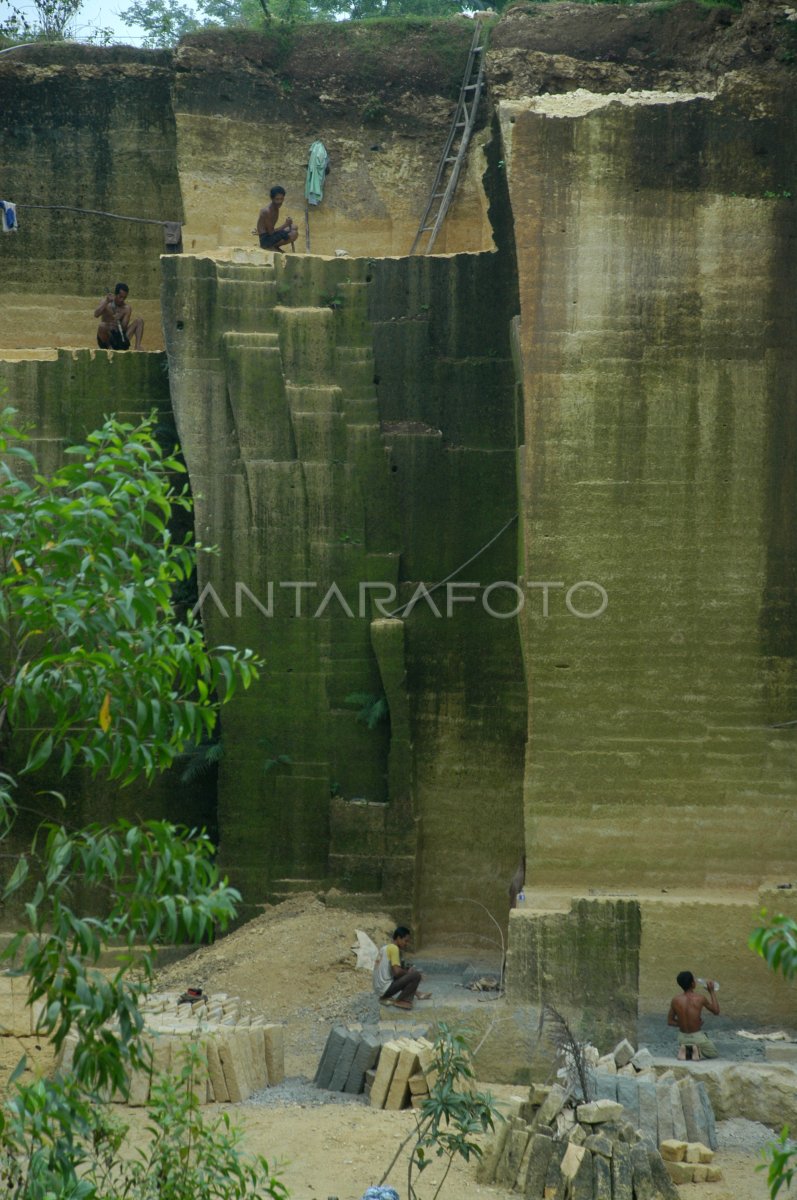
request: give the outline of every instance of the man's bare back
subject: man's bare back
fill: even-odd
[[[667,1018],[667,1024],[679,1030],[679,1058],[717,1057],[717,1050],[702,1031],[704,1010],[719,1016],[720,1010],[716,992],[716,983],[712,980],[706,981],[708,996],[696,992],[696,977],[690,972],[683,972],[678,975],[677,981],[684,991],[672,999]]]

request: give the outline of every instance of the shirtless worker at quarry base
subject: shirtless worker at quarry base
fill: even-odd
[[[113,294],[108,293],[94,311],[94,317],[101,319],[97,332],[98,347],[108,350],[126,350],[130,348],[130,338],[134,338],[136,351],[140,350],[144,326],[143,318],[138,317],[131,321],[132,309],[127,303],[128,287],[126,283],[117,283]]]
[[[683,971],[677,975],[677,983],[682,989],[682,994],[672,999],[666,1023],[679,1029],[678,1039],[679,1043],[678,1060],[708,1058],[715,1058],[719,1055],[714,1045],[702,1031],[702,1013],[704,1009],[716,1015],[720,1013],[719,1005],[716,994],[716,983],[712,980],[705,981],[709,997],[696,993],[696,979],[690,971]]]
[[[298,237],[299,230],[289,216],[281,225],[277,226],[281,208],[285,200],[286,193],[284,188],[280,186],[271,187],[270,194],[271,201],[269,205],[261,209],[257,222],[256,231],[261,248],[282,252],[282,246],[295,243]]]

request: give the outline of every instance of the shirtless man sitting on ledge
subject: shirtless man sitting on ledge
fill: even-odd
[[[116,284],[113,294],[108,293],[94,311],[94,317],[101,319],[97,332],[97,342],[99,347],[108,350],[126,350],[130,348],[130,338],[134,338],[136,351],[140,350],[144,327],[143,319],[138,317],[131,321],[132,309],[127,303],[128,285],[120,282]]]
[[[298,237],[299,231],[292,218],[288,217],[281,225],[277,226],[280,210],[285,200],[286,193],[284,187],[276,186],[270,189],[271,203],[260,211],[257,223],[256,231],[261,248],[282,252],[282,246],[290,244],[292,248]]]
[[[702,1014],[704,1009],[716,1015],[720,1013],[714,980],[706,980],[707,997],[696,992],[696,979],[690,971],[683,971],[677,975],[677,983],[682,989],[682,994],[672,999],[667,1019],[668,1025],[679,1029],[678,1039],[679,1043],[678,1060],[709,1058],[717,1058],[718,1053],[714,1045],[702,1030]]]

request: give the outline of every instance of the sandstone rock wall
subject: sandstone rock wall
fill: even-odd
[[[788,171],[793,113],[777,91],[748,94],[732,81],[717,95],[562,96],[500,105],[519,266],[520,338],[526,418],[522,481],[525,581],[560,581],[550,595],[550,613],[527,605],[523,636],[532,702],[525,787],[532,878],[541,889],[574,879],[603,888],[756,885],[764,878],[789,877],[797,832],[792,804],[797,748],[790,720],[795,707],[795,658],[789,623],[792,570],[786,553],[795,475],[784,467],[792,436],[780,434],[785,412],[793,413],[794,318],[778,305],[780,274],[794,257],[794,208],[777,181]],[[578,581],[593,581],[604,589],[609,603],[603,616],[580,618],[563,603],[563,592]],[[604,603],[600,590],[585,586],[571,597],[576,612],[594,614]],[[637,847],[630,857],[620,849],[630,835]]]
[[[499,912],[522,842],[519,783],[526,721],[515,621],[493,620],[476,601],[447,610],[444,590],[434,608],[423,599],[404,612],[422,582],[431,587],[473,556],[511,519],[514,509],[514,381],[507,340],[513,296],[496,282],[494,254],[445,259],[347,260],[279,256],[267,267],[185,256],[164,259],[163,303],[173,403],[196,497],[198,536],[222,552],[200,563],[203,614],[211,640],[254,646],[267,660],[262,684],[235,699],[224,715],[219,814],[224,864],[251,904],[273,894],[330,882],[372,900],[380,892],[399,914],[414,911],[426,937],[480,927],[469,908],[475,900]],[[513,539],[504,537],[483,554],[476,578],[484,582],[513,576]],[[390,713],[368,728],[367,715],[383,701]],[[485,837],[485,797],[490,808],[490,835]]]

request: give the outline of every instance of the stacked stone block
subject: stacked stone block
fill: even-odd
[[[530,1200],[544,1200],[566,1196],[578,1200],[675,1200],[678,1194],[660,1152],[648,1143],[627,1119],[621,1103],[604,1099],[573,1106],[563,1088],[556,1084],[551,1088],[532,1089],[529,1103],[523,1105],[520,1114],[503,1124],[490,1151],[484,1157],[478,1171],[479,1181],[517,1191]]]
[[[178,1003],[178,993],[165,993],[149,997],[141,1006],[145,1023],[143,1041],[151,1050],[151,1070],[132,1073],[127,1103],[133,1106],[145,1105],[149,1100],[153,1083],[160,1074],[180,1071],[182,1064],[181,1052],[193,1043],[203,1051],[204,1061],[192,1085],[200,1103],[240,1103],[256,1092],[279,1083],[284,1079],[284,1031],[281,1025],[267,1022],[264,1017],[243,1016],[239,999],[222,993],[200,998],[192,1003]],[[78,1039],[71,1034],[64,1042],[57,1064],[59,1071],[69,1071]]]
[[[396,1035],[396,1031],[335,1026],[330,1032],[314,1078],[317,1087],[354,1094],[365,1093],[373,1106],[400,1110],[409,1106],[420,1107],[428,1093],[433,1073],[432,1043],[422,1036],[415,1038]]]
[[[714,1150],[699,1142],[687,1142],[671,1139],[661,1143],[660,1150],[668,1172],[676,1184],[706,1182],[715,1182],[721,1180],[722,1176],[721,1170],[713,1164]]]

